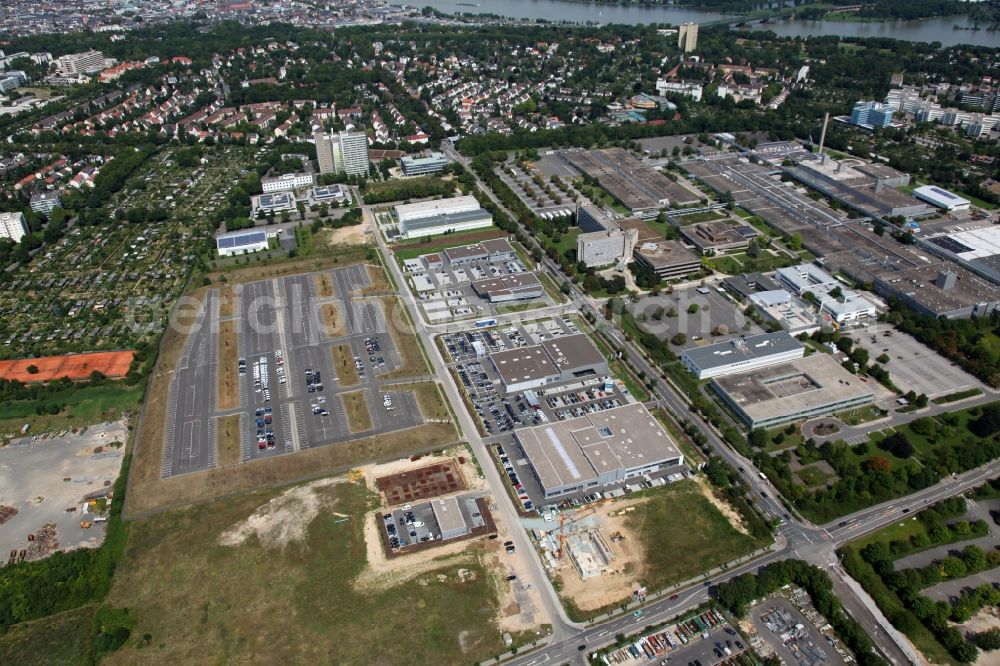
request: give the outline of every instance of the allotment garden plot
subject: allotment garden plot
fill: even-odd
[[[392,331],[389,326],[404,326],[402,318],[392,316],[393,299],[364,296],[372,287],[370,274],[362,264],[322,272],[288,276],[210,290],[188,339],[172,380],[161,475],[165,477],[281,455],[417,426],[424,421],[415,394],[405,385],[426,376],[399,376],[420,370],[405,360],[420,355],[420,349],[398,349],[396,340],[417,344],[409,331]]]

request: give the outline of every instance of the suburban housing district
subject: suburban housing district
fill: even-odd
[[[754,24],[554,25],[375,3],[103,2],[12,4],[0,21],[0,513],[0,664],[248,662],[690,666],[990,664],[1000,648],[1000,67],[997,48],[839,37],[782,38],[786,14],[824,12],[845,27],[891,7],[894,17],[929,8],[896,3],[759,9]],[[993,29],[995,6],[980,2],[970,40]]]

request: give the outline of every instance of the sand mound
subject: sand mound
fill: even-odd
[[[261,506],[245,520],[235,524],[220,534],[217,540],[220,545],[229,546],[239,546],[254,534],[264,547],[282,547],[289,543],[302,540],[305,536],[308,526],[318,514],[320,509],[334,503],[320,491],[345,480],[341,478],[328,478],[290,489]]]

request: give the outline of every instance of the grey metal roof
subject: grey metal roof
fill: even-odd
[[[493,219],[489,212],[481,208],[476,210],[453,213],[447,213],[434,215],[413,220],[402,222],[408,230],[422,229],[430,227],[445,226],[452,224],[465,222],[487,218]]]
[[[800,341],[785,332],[766,333],[748,337],[743,337],[724,342],[687,350],[683,353],[692,363],[702,370],[730,365],[736,363],[801,349],[803,345]]]

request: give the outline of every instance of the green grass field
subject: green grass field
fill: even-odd
[[[825,484],[829,477],[825,472],[814,466],[807,466],[795,472],[796,476],[801,480],[803,484],[809,487],[815,487]]]
[[[404,260],[416,258],[426,254],[442,251],[449,248],[462,246],[481,241],[487,238],[495,238],[503,235],[499,229],[484,229],[464,233],[448,234],[443,234],[417,239],[403,243],[393,249],[393,253],[400,265]]]
[[[92,604],[83,607],[31,622],[16,625],[6,635],[0,636],[0,663],[21,666],[74,666],[81,663],[88,645],[95,608]]]
[[[751,552],[761,545],[757,540],[736,530],[722,513],[702,493],[695,481],[685,480],[650,492],[648,501],[639,505],[629,516],[627,524],[640,536],[645,555],[646,571],[643,582],[653,591],[696,576],[714,567]]]
[[[346,483],[314,489],[329,508],[321,508],[299,541],[264,547],[253,533],[240,545],[220,546],[217,538],[277,495],[279,491],[262,491],[205,504],[132,523],[125,559],[116,576],[109,602],[128,609],[139,621],[124,648],[104,659],[104,664],[165,663],[237,663],[438,664],[476,663],[502,651],[501,635],[494,621],[498,612],[493,579],[480,563],[477,547],[407,581],[378,581],[377,586],[356,589],[354,580],[365,569],[366,551],[363,534],[363,515],[376,506],[375,496],[359,485]],[[458,576],[459,568],[469,571],[463,583]]]
[[[552,238],[543,233],[539,233],[539,236],[543,241],[545,245],[555,247],[558,252],[560,257],[564,256],[566,251],[570,249],[576,249],[577,245],[576,238],[582,231],[577,227],[571,227],[564,233],[560,234],[559,241],[555,243]]]
[[[858,425],[878,419],[882,417],[882,413],[880,409],[872,405],[866,406],[837,413],[834,416],[846,424],[852,426]]]
[[[26,422],[31,424],[30,433],[59,430],[118,419],[125,411],[137,411],[143,394],[143,386],[141,382],[133,386],[128,386],[122,382],[109,382],[103,385],[77,388],[71,387],[53,393],[38,401],[10,401],[0,403],[0,434],[17,433]],[[47,411],[51,406],[63,406],[57,414],[38,414],[36,410],[39,405]]]

